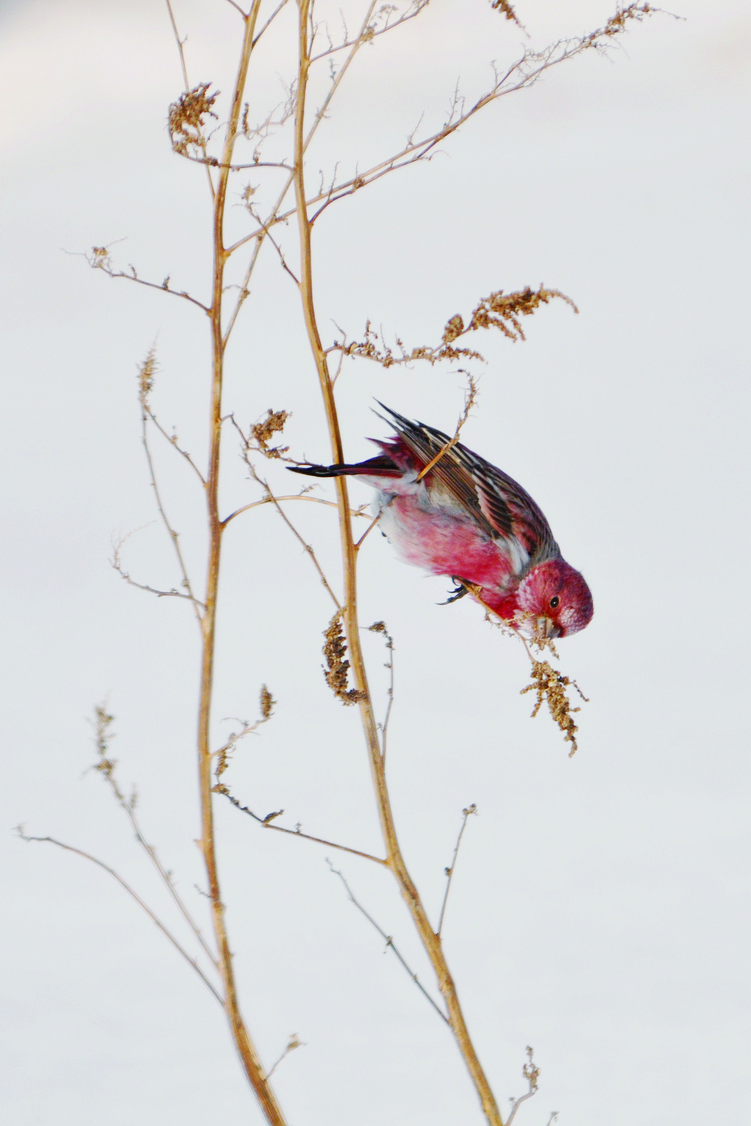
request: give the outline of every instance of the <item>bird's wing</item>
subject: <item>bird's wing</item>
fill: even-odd
[[[450,493],[466,512],[491,538],[505,542],[513,558],[517,558],[522,570],[559,555],[559,549],[547,520],[538,505],[516,481],[460,443],[456,443],[436,463],[427,476]],[[412,422],[380,403],[388,413],[390,424],[420,464],[426,466],[450,440],[447,435],[425,424]]]

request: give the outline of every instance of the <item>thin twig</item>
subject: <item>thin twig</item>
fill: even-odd
[[[226,343],[236,322],[240,307],[246,298],[251,277],[257,261],[261,246],[271,226],[280,221],[279,210],[295,181],[294,170],[287,179],[269,214],[269,218],[258,229],[249,236],[245,236],[228,248],[226,252],[229,256],[251,239],[255,239],[256,243],[242,283],[241,294],[231,315],[224,338]],[[339,71],[325,100],[308,131],[307,135],[300,138],[301,147],[300,160],[304,156],[322,120],[334,94],[357,52],[366,40],[364,37],[377,0],[371,0],[357,38],[351,46],[350,53]],[[292,207],[284,217],[288,218],[296,213],[296,207]]]
[[[225,785],[221,783],[214,787],[214,791],[223,795],[238,809],[248,815],[263,827],[325,845],[377,863],[384,866],[388,866],[388,862],[384,859],[368,853],[302,832],[299,828],[291,829],[274,824],[272,819],[283,814],[284,810],[277,811],[264,817],[260,817],[234,797]]]
[[[392,172],[429,157],[439,144],[458,130],[474,115],[499,98],[532,86],[548,70],[561,64],[588,50],[605,50],[616,35],[620,34],[629,19],[638,19],[657,11],[646,4],[632,4],[621,10],[600,29],[580,39],[559,41],[540,52],[527,51],[502,74],[495,74],[493,86],[468,109],[449,119],[439,130],[419,140],[410,139],[399,152],[372,165],[369,169],[325,190],[320,191],[306,199],[306,208],[325,200],[324,206],[313,214],[310,221],[315,221],[327,206]],[[233,253],[247,242],[263,237],[266,229],[291,217],[297,209],[291,208],[283,212],[279,211],[289,188],[289,184],[284,187],[263,228],[257,229],[243,236],[227,250]],[[515,74],[519,77],[517,81],[512,81]]]
[[[257,473],[251,462],[246,456],[245,460],[255,481],[264,488],[269,499],[284,522],[309,556],[319,576],[323,585],[329,594],[337,608],[341,611],[342,607],[331,586],[315,554],[313,547],[307,543],[290,520],[271,491],[268,485]]]
[[[148,465],[150,480],[154,493],[158,510],[163,523],[173,544],[187,595],[193,605],[197,621],[200,627],[203,621],[201,610],[206,611],[207,603],[196,599],[192,589],[179,541],[179,535],[170,524],[165,511],[161,497],[148,438],[148,408],[142,400],[142,441]]]
[[[327,863],[332,873],[338,876],[345,888],[350,899],[360,912],[364,915],[385,941],[387,946],[391,948],[400,963],[444,1022],[450,1025],[450,1020],[420,982],[417,975],[409,966],[394,943],[392,936],[388,935],[355,897],[346,879],[341,871],[333,867],[331,861],[327,859]]]
[[[209,314],[210,310],[204,303],[193,297],[185,291],[178,291],[169,287],[169,278],[160,284],[141,279],[131,266],[131,272],[113,269],[108,260],[105,262],[99,259],[96,252],[105,249],[94,247],[94,256],[84,254],[93,269],[99,269],[112,278],[122,278],[130,281],[188,301],[201,309],[204,313]]]
[[[293,1050],[301,1046],[305,1046],[304,1042],[300,1041],[296,1034],[292,1034],[288,1043],[280,1057],[276,1061],[267,1074],[266,1079],[268,1080],[277,1068],[290,1053]]]
[[[447,877],[447,881],[438,923],[437,934],[441,936],[446,907],[454,873],[459,849],[469,816],[477,813],[477,808],[474,803],[463,810],[463,821],[458,836],[453,854],[451,866],[445,869],[445,873]]]
[[[383,7],[386,14],[386,22],[382,28],[368,27],[368,42],[372,42],[376,38],[398,27],[419,15],[429,2],[429,0],[417,0],[410,8],[390,24],[387,17],[391,14],[388,10],[388,6]],[[358,43],[358,38],[350,40],[346,39],[342,43],[335,45],[317,55],[311,57],[311,65],[333,54],[349,48]]]
[[[253,41],[253,49],[255,47],[262,36],[288,1],[289,0],[280,0],[280,2],[255,37]]]
[[[384,761],[386,757],[388,728],[394,701],[394,649],[393,638],[388,631],[386,625],[382,620],[368,627],[369,632],[382,633],[385,638],[385,642],[389,655],[389,659],[385,666],[389,671],[389,686],[387,692],[388,701],[383,723],[379,725],[381,733],[381,756]]]
[[[469,375],[468,380],[469,385],[465,397],[465,403],[463,411],[458,421],[453,437],[449,439],[420,472],[416,480],[419,482],[458,442],[461,431],[468,419],[470,411],[475,402],[477,394],[477,388],[475,380]]]
[[[273,496],[269,494],[260,500],[247,504],[236,510],[223,520],[222,523],[225,527],[232,520],[244,512],[257,507],[277,502],[297,500],[306,501],[319,504],[336,509],[338,507],[336,503],[324,499],[303,494],[296,494],[281,496]],[[358,510],[351,513],[352,516],[361,516],[365,514]]]
[[[110,788],[116,800],[129,819],[136,841],[145,852],[183,917],[214,967],[218,968],[217,957],[206,941],[200,928],[188,910],[176,888],[170,873],[163,866],[154,847],[147,842],[143,834],[135,812],[135,796],[130,800],[126,799],[115,777],[115,763],[108,753],[108,739],[112,737],[108,732],[112,719],[102,704],[95,708],[95,743],[99,757],[96,768]]]
[[[206,484],[205,478],[189,453],[180,446],[175,435],[170,435],[164,428],[148,405],[146,405],[145,409],[151,422],[164,437],[171,447],[175,449],[186,461],[190,466],[198,477],[204,487]]]
[[[523,1068],[522,1073],[529,1085],[528,1091],[523,1095],[513,1101],[509,1116],[505,1126],[510,1126],[513,1121],[520,1106],[537,1093],[538,1089],[540,1070],[534,1061],[533,1048],[527,1045],[526,1051],[528,1059]],[[548,1125],[557,1118],[557,1112],[552,1112]]]
[[[221,1006],[225,1006],[221,996],[205,975],[197,963],[185,950],[168,929],[128,883],[115,870],[93,855],[50,836],[42,837],[27,835],[20,825],[17,829],[18,834],[23,841],[51,843],[64,850],[71,852],[89,860],[112,876],[146,913],[198,975]]]

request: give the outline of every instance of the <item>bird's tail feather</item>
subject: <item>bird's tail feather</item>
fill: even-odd
[[[388,455],[380,455],[360,463],[350,464],[337,464],[329,466],[312,465],[308,466],[287,466],[291,471],[305,475],[328,478],[351,475],[353,476],[400,477],[403,472]]]

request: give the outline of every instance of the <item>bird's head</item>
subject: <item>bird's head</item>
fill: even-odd
[[[525,619],[522,626],[528,632],[554,638],[567,636],[586,628],[593,615],[593,599],[588,586],[581,574],[560,557],[535,566],[521,583],[518,592],[518,605]]]

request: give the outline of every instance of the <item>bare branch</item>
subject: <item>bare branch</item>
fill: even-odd
[[[110,562],[114,570],[130,585],[136,588],[155,595],[160,598],[169,597],[177,597],[190,601],[200,608],[205,610],[205,605],[191,595],[174,589],[166,590],[153,587],[147,584],[140,583],[133,579],[123,566],[120,557],[121,548],[131,533],[115,542],[113,546],[113,556]]]
[[[280,2],[255,37],[253,41],[253,48],[254,48],[264,33],[273,22],[281,10],[285,7],[287,0],[280,0]]]
[[[330,45],[328,49],[316,55],[312,55],[310,61],[312,65],[321,60],[339,52],[360,44],[362,40],[370,43],[379,37],[413,19],[417,16],[427,7],[429,0],[414,0],[406,11],[392,21],[393,5],[385,5],[376,16],[376,20],[369,22],[365,32],[361,31],[358,37],[351,39],[347,37],[345,24],[345,38],[341,43],[334,45],[329,38]],[[377,19],[382,13],[383,23],[381,27],[377,27]],[[370,21],[370,12],[367,17]]]
[[[120,885],[135,901],[151,919],[201,979],[221,1006],[225,1007],[223,999],[195,961],[184,949],[168,929],[135,891],[115,870],[93,855],[50,836],[41,837],[28,835],[24,832],[22,826],[18,826],[16,831],[21,839],[28,842],[34,841],[45,843],[51,843],[58,847],[87,859],[111,875]]]
[[[147,842],[141,830],[135,811],[136,792],[128,800],[121,790],[115,776],[115,762],[109,753],[109,740],[113,737],[110,728],[114,717],[109,715],[104,705],[98,705],[95,709],[95,717],[93,723],[95,734],[95,742],[98,758],[95,768],[102,776],[129,820],[136,840],[151,862],[183,917],[214,967],[218,969],[218,961],[216,955],[206,941],[200,928],[193,918],[176,889],[172,876],[163,866],[154,847]]]
[[[139,369],[139,399],[141,406],[142,434],[142,442],[147,462],[151,484],[153,488],[158,511],[163,524],[173,544],[182,578],[182,584],[187,592],[187,596],[193,605],[198,625],[202,624],[201,607],[205,611],[208,603],[201,603],[194,595],[179,541],[179,535],[170,524],[166,514],[157,480],[148,437],[148,424],[150,412],[148,397],[152,389],[156,370],[156,352],[153,345]]]
[[[450,1025],[450,1020],[419,980],[417,974],[413,972],[394,943],[393,938],[386,933],[356,898],[342,872],[334,868],[327,858],[327,863],[332,873],[338,876],[344,886],[351,901],[385,940],[386,945],[392,950],[400,963],[434,1009],[445,1023]]]
[[[306,199],[306,208],[323,201],[325,205],[313,214],[310,221],[315,221],[326,207],[337,200],[356,191],[390,172],[429,157],[439,144],[453,134],[468,120],[486,106],[506,95],[529,87],[538,81],[544,72],[589,50],[605,52],[630,21],[640,22],[647,16],[662,11],[647,4],[634,3],[616,11],[602,27],[584,37],[558,41],[539,52],[527,51],[502,74],[495,72],[493,86],[470,107],[457,115],[455,102],[447,120],[441,128],[416,141],[413,136],[400,151],[372,165],[369,169]],[[291,217],[296,209],[279,210],[290,186],[286,184],[263,227],[244,236],[228,249],[232,253],[247,242],[264,236],[268,228]],[[305,149],[310,141],[306,138]]]
[[[505,1126],[510,1126],[514,1119],[519,1106],[532,1097],[537,1094],[540,1070],[534,1063],[532,1047],[527,1046],[526,1051],[528,1059],[523,1068],[522,1074],[529,1084],[529,1089],[525,1094],[512,1102],[512,1107]],[[555,1111],[549,1120],[548,1126],[558,1116]]]
[[[302,832],[299,826],[294,829],[290,829],[273,823],[273,819],[283,814],[285,810],[280,810],[262,817],[256,814],[234,797],[226,785],[220,783],[213,787],[213,791],[226,797],[235,807],[249,816],[264,828],[270,829],[334,848],[362,858],[368,859],[383,866],[388,866],[388,862],[384,859],[368,853],[325,839]]]
[[[457,860],[459,849],[469,816],[477,814],[477,808],[475,803],[463,809],[463,821],[458,836],[453,854],[451,866],[445,869],[447,880],[444,896],[439,918],[437,933],[440,936],[442,932],[442,928],[449,894]]]
[[[269,493],[261,499],[243,506],[233,512],[221,522],[225,526],[236,517],[245,512],[251,509],[273,503],[278,503],[284,501],[300,500],[319,504],[336,509],[337,506],[335,502],[328,501],[322,498],[310,496],[304,493],[272,497]],[[350,514],[353,516],[361,516],[365,514],[360,510],[354,511]]]
[[[188,301],[201,309],[204,313],[208,314],[210,310],[207,306],[184,291],[178,291],[169,287],[169,276],[160,284],[141,279],[131,265],[130,272],[114,269],[106,247],[93,247],[91,253],[83,255],[92,268],[100,270],[112,278],[121,278],[171,295]]]
[[[170,20],[177,46],[179,54],[185,90],[187,92],[190,88],[190,84],[188,76],[184,48],[185,41],[180,38],[171,4],[171,0],[166,0]]]
[[[277,1060],[267,1074],[265,1079],[269,1079],[276,1069],[289,1054],[292,1051],[301,1046],[306,1046],[304,1042],[300,1041],[296,1033],[292,1033],[289,1040],[282,1054]]]
[[[206,483],[205,478],[189,453],[180,446],[176,434],[170,435],[164,428],[149,406],[145,405],[145,409],[149,419],[172,447],[183,457],[193,470],[205,488]]]
[[[310,558],[324,586],[338,610],[342,612],[342,607],[318,561],[313,548],[299,533],[282,508],[276,497],[271,491],[267,482],[260,477],[250,461],[245,458],[254,479],[264,490],[269,503],[273,504],[277,512]]]
[[[388,660],[384,666],[389,670],[389,686],[387,692],[388,702],[383,723],[379,725],[381,733],[381,756],[384,761],[386,757],[388,728],[394,701],[394,647],[393,638],[388,631],[385,622],[377,621],[367,628],[371,632],[384,634],[386,647],[388,654]]]

